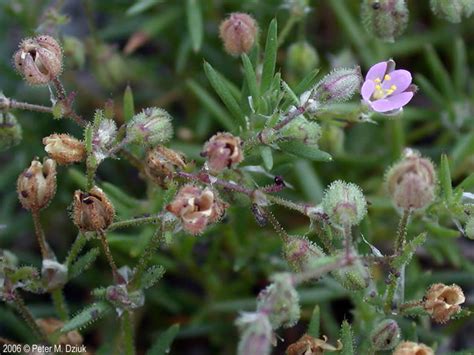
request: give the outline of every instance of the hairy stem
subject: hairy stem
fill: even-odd
[[[34,317],[24,302],[24,301],[17,291],[12,291],[13,295],[13,299],[12,300],[16,309],[37,337],[43,342],[47,344],[49,343],[48,337],[38,325],[37,325]]]
[[[83,233],[79,233],[77,236],[70,249],[67,257],[65,261],[66,266],[69,268],[75,260],[79,254],[86,243],[86,238]]]
[[[297,274],[293,275],[293,283],[296,285],[306,282],[306,281],[320,277],[332,271],[342,267],[346,266],[347,262],[346,258],[341,258],[332,263],[323,266],[317,269],[307,271]]]
[[[179,177],[184,178],[189,180],[198,181],[205,184],[210,185],[218,185],[226,189],[238,192],[243,193],[251,197],[253,194],[254,190],[245,187],[232,182],[216,178],[206,173],[202,172],[197,174],[193,174],[184,172],[178,172],[175,174]]]
[[[400,220],[397,232],[397,236],[395,246],[395,251],[398,256],[401,253],[406,242],[407,230],[408,222],[411,214],[411,210],[409,209],[405,209]]]
[[[351,258],[352,237],[351,225],[344,225],[343,228],[344,246],[345,252],[345,256],[346,260],[350,260]]]
[[[114,260],[111,252],[109,246],[106,236],[106,234],[103,230],[99,230],[98,232],[107,260],[111,268],[113,276],[115,282],[120,282],[121,278],[118,272],[118,270]]]
[[[122,340],[124,348],[124,355],[135,355],[134,338],[133,326],[132,321],[132,313],[126,310],[121,317],[122,333]]]
[[[107,230],[110,231],[117,229],[131,227],[140,226],[146,224],[154,224],[158,222],[162,217],[161,213],[151,216],[134,218],[113,223],[109,226]]]
[[[46,241],[45,236],[40,220],[40,212],[36,210],[35,209],[32,213],[33,221],[35,230],[35,234],[39,245],[43,261],[45,259],[51,259],[52,256],[49,248]]]
[[[57,313],[61,320],[65,321],[69,319],[69,313],[66,301],[64,297],[63,290],[59,288],[54,290],[51,293],[52,299]]]

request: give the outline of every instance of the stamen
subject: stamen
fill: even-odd
[[[391,80],[391,76],[388,74],[387,73],[384,77],[385,82],[386,81],[390,81]]]
[[[375,81],[375,83],[381,83],[381,79],[379,78],[377,78],[373,81]]]
[[[392,90],[396,90],[397,88],[397,86],[395,85],[393,85],[389,88]]]

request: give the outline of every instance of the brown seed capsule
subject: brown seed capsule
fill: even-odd
[[[403,342],[401,342],[395,349],[393,353],[393,355],[434,355],[434,351],[429,347],[422,343],[418,343],[407,341]]]
[[[62,165],[66,165],[77,162],[80,162],[84,160],[86,156],[86,152],[84,143],[73,137],[67,134],[53,134],[43,138],[43,143],[45,146],[45,150],[51,158],[55,160],[58,164]]]
[[[458,313],[461,309],[460,304],[465,303],[465,297],[463,291],[459,286],[454,284],[450,286],[439,283],[437,284],[433,284],[427,291],[425,295],[425,300],[423,304],[425,310],[430,313],[433,320],[438,323],[444,323],[448,321],[452,315]]]
[[[19,49],[14,55],[14,62],[17,70],[21,74],[27,82],[33,85],[39,85],[46,84],[57,77],[61,73],[62,69],[63,56],[61,48],[57,41],[53,37],[45,35],[41,35],[36,37],[23,40],[19,45]]]
[[[164,188],[166,188],[168,182],[177,168],[185,169],[186,165],[184,156],[180,153],[160,145],[148,151],[146,157],[145,171],[148,177],[154,182]]]
[[[222,22],[219,29],[221,38],[223,42],[226,51],[233,56],[237,56],[250,51],[254,44],[258,33],[258,27],[256,22],[250,15],[243,13],[232,13],[227,19]]]
[[[34,211],[38,211],[47,206],[54,196],[56,191],[56,162],[51,159],[45,158],[43,164],[36,159],[32,161],[30,167],[22,172],[18,178],[17,183],[17,190],[19,199],[23,207],[28,210]]]
[[[314,338],[307,334],[305,334],[296,342],[288,346],[286,353],[288,355],[323,355],[326,351],[331,352],[338,351],[342,349],[342,345],[340,341],[337,342],[337,347],[327,343],[327,337],[323,335],[323,339],[318,339]]]
[[[206,226],[219,220],[223,215],[227,207],[228,207],[226,203],[219,199],[215,192],[208,188],[202,189],[199,187],[192,185],[185,185],[180,190],[175,197],[171,204],[167,205],[167,210],[172,213],[182,221],[185,230],[194,235],[200,234],[205,230]]]
[[[207,163],[210,170],[216,172],[220,172],[227,168],[230,168],[235,166],[243,160],[243,154],[241,146],[242,142],[240,138],[236,137],[229,133],[217,133],[216,135],[212,136],[208,142],[204,145],[204,149],[201,155],[207,157]]]
[[[436,175],[434,167],[430,160],[421,157],[419,153],[410,149],[405,150],[403,159],[390,168],[386,175],[386,180],[389,193],[396,206],[403,209],[420,209],[426,207],[434,198],[436,183]]]
[[[74,193],[73,210],[73,215],[72,213],[74,224],[82,231],[97,231],[106,229],[112,222],[115,215],[115,211],[112,204],[101,189],[97,187],[93,187],[88,193],[78,190]]]
[[[49,336],[50,335],[60,330],[64,326],[63,322],[57,319],[53,318],[46,318],[42,319],[37,319],[36,322],[42,331]],[[74,330],[61,335],[58,339],[56,343],[63,345],[69,344],[70,345],[81,345],[83,342],[83,338],[78,331]]]

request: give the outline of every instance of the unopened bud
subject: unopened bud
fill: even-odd
[[[474,2],[470,0],[430,0],[431,9],[436,15],[444,19],[454,23],[457,23],[461,22],[462,16],[469,17],[474,11]]]
[[[22,130],[21,126],[18,122],[13,114],[9,112],[4,112],[0,110],[0,152],[8,150],[8,149],[17,145],[21,142],[22,136]]]
[[[289,72],[298,76],[303,76],[307,74],[318,66],[319,62],[319,57],[317,52],[315,48],[305,41],[301,41],[293,44],[288,48],[286,63]]]
[[[311,94],[311,99],[324,104],[327,104],[346,101],[351,98],[354,94],[360,90],[362,80],[362,76],[360,71],[360,67],[356,67],[352,68],[337,68],[327,75],[316,85]]]
[[[153,146],[167,142],[173,136],[172,117],[165,110],[153,107],[144,109],[142,112],[134,116],[132,120],[127,127],[127,139],[131,142]]]
[[[234,56],[237,56],[250,51],[255,43],[258,32],[258,27],[256,22],[250,15],[243,13],[232,13],[228,18],[221,23],[219,28],[220,36],[223,42],[225,50],[230,54]]]
[[[155,148],[148,150],[146,157],[145,171],[148,177],[155,183],[165,188],[176,169],[177,168],[184,169],[186,166],[185,159],[182,154],[158,144]]]
[[[331,222],[340,226],[351,226],[359,224],[366,214],[367,212],[367,204],[364,196],[360,188],[356,185],[352,183],[347,183],[339,180],[332,183],[326,191],[322,200],[322,206],[324,211],[329,217]]]
[[[407,210],[410,209],[422,209],[432,202],[435,196],[436,179],[436,175],[434,167],[430,160],[426,158],[422,158],[418,152],[407,149],[404,153],[404,157],[389,169],[386,175],[386,180],[388,191],[393,201],[397,207]]]
[[[313,121],[309,121],[301,115],[297,118],[293,120],[288,124],[281,129],[281,133],[283,137],[288,139],[295,140],[302,142],[310,146],[317,146],[319,140],[321,136],[321,128],[317,122]]]
[[[409,341],[405,341],[401,343],[394,349],[393,355],[434,355],[434,351],[429,347],[426,345],[422,343],[417,343]]]
[[[409,12],[405,0],[363,0],[361,7],[361,13],[362,21],[367,31],[367,32],[380,39],[388,42],[392,42],[403,33],[407,25],[409,17]]]
[[[86,152],[84,143],[73,137],[67,134],[53,134],[42,139],[45,146],[45,150],[51,158],[55,160],[58,164],[62,165],[66,165],[77,162],[80,162],[84,160],[86,156]]]
[[[374,328],[370,334],[370,340],[373,348],[378,351],[389,350],[395,347],[398,343],[400,339],[400,329],[396,321],[392,319],[386,319],[381,322]]]
[[[165,208],[170,212],[180,219],[185,230],[194,235],[202,233],[209,224],[217,222],[224,215],[225,210],[228,206],[218,197],[216,192],[208,188],[203,189],[193,185],[184,185],[179,191],[172,202]]]
[[[298,341],[294,343],[289,345],[286,351],[286,355],[321,355],[327,352],[333,352],[341,350],[343,346],[339,339],[337,342],[337,347],[332,345],[327,342],[327,337],[323,335],[322,338],[324,339],[317,339],[305,333]]]
[[[97,187],[93,187],[88,193],[78,190],[74,193],[73,210],[72,215],[74,224],[82,231],[97,231],[106,229],[113,221],[115,214],[114,207],[102,190]]]
[[[43,318],[35,320],[40,329],[47,335],[59,334],[60,329],[64,326],[63,322],[57,319],[53,318]],[[66,345],[66,344],[71,345],[81,345],[83,341],[82,337],[78,331],[74,330],[66,333],[62,333],[57,341],[56,340],[57,344]]]
[[[61,264],[54,260],[48,259],[43,259],[42,266],[42,270],[41,270],[43,281],[45,285],[47,290],[52,290],[62,286],[67,282],[68,274],[68,270],[66,265]]]
[[[465,227],[465,233],[468,238],[473,239],[474,239],[474,218],[472,215],[468,220]]]
[[[41,35],[36,37],[23,40],[19,45],[19,49],[14,56],[14,62],[17,70],[29,84],[36,85],[47,84],[61,74],[62,68],[63,56],[61,48],[57,41],[53,37],[45,35]]]
[[[465,302],[465,297],[461,288],[455,284],[448,286],[440,283],[438,284],[433,284],[426,292],[423,305],[425,310],[429,313],[434,321],[438,323],[445,323],[449,320],[451,316],[459,312],[461,309],[460,305]]]
[[[36,159],[32,161],[30,167],[21,173],[17,181],[17,190],[19,199],[23,207],[28,210],[34,211],[38,211],[47,206],[54,196],[56,191],[56,163],[54,160],[45,158],[43,164]]]
[[[300,317],[299,297],[292,281],[292,275],[289,273],[281,273],[273,275],[272,279],[272,283],[258,294],[257,305],[257,311],[268,314],[269,320],[274,330],[282,326],[287,327],[291,327],[296,324]]]
[[[207,158],[207,164],[210,170],[216,172],[220,172],[227,168],[231,168],[235,166],[243,160],[242,142],[240,138],[236,137],[229,133],[218,133],[211,137],[205,145],[201,155]]]
[[[361,290],[366,288],[369,286],[370,276],[369,269],[365,266],[358,257],[351,265],[336,270],[332,273],[334,277],[342,286],[348,290]],[[352,254],[356,254],[356,250],[352,250]]]
[[[273,331],[268,316],[261,312],[256,313],[242,313],[235,323],[239,328],[241,334],[237,352],[238,355],[270,355],[273,341]]]
[[[138,308],[143,306],[145,298],[142,290],[138,290],[129,292],[126,284],[121,284],[119,285],[113,285],[108,287],[106,291],[106,299],[112,303],[117,307],[121,309],[125,309],[130,310]]]
[[[297,272],[307,271],[312,269],[313,262],[321,257],[325,256],[325,254],[321,248],[306,238],[304,237],[291,237],[285,244],[283,248],[284,257],[292,268]]]

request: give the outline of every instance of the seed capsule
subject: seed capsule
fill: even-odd
[[[394,349],[393,355],[434,355],[434,351],[429,347],[424,344],[407,341],[405,341],[401,343]]]
[[[59,76],[62,70],[63,56],[61,48],[57,41],[53,37],[45,35],[41,35],[36,37],[23,40],[19,45],[19,49],[14,56],[14,62],[17,70],[29,84],[36,85],[46,84]]]
[[[452,315],[458,313],[461,309],[460,305],[465,302],[465,297],[463,291],[459,286],[454,284],[450,286],[439,283],[437,284],[433,284],[428,290],[425,295],[425,300],[423,304],[424,308],[431,316],[436,323],[444,323],[448,321]]]
[[[370,340],[374,349],[379,351],[384,350],[390,350],[396,346],[400,339],[400,329],[396,321],[392,319],[385,319],[376,326],[372,331],[370,335]]]
[[[28,210],[34,211],[38,211],[47,206],[54,196],[56,191],[56,162],[51,159],[45,158],[43,164],[36,159],[32,161],[30,167],[20,174],[17,181],[17,190],[19,199],[23,207]]]
[[[233,56],[237,56],[250,51],[254,44],[258,33],[258,27],[256,22],[250,15],[243,13],[232,13],[227,19],[222,22],[219,29],[220,35],[226,51]]]
[[[208,142],[204,145],[204,149],[201,155],[207,157],[207,162],[209,169],[215,172],[220,172],[227,168],[231,168],[235,166],[243,160],[243,153],[241,147],[242,142],[240,138],[236,137],[229,133],[218,133],[210,138]]]
[[[145,171],[148,177],[155,183],[164,188],[166,188],[169,181],[176,169],[177,168],[184,169],[186,165],[184,156],[180,153],[160,145],[148,151],[146,157]]]
[[[84,160],[86,156],[86,152],[84,143],[73,137],[67,134],[53,134],[42,139],[45,146],[45,150],[51,158],[55,160],[58,164],[62,165],[66,165],[77,162],[80,162]]]
[[[106,229],[113,221],[115,214],[114,207],[102,190],[97,187],[93,187],[88,193],[78,190],[74,193],[73,210],[72,216],[75,225],[82,231],[97,231]]]

